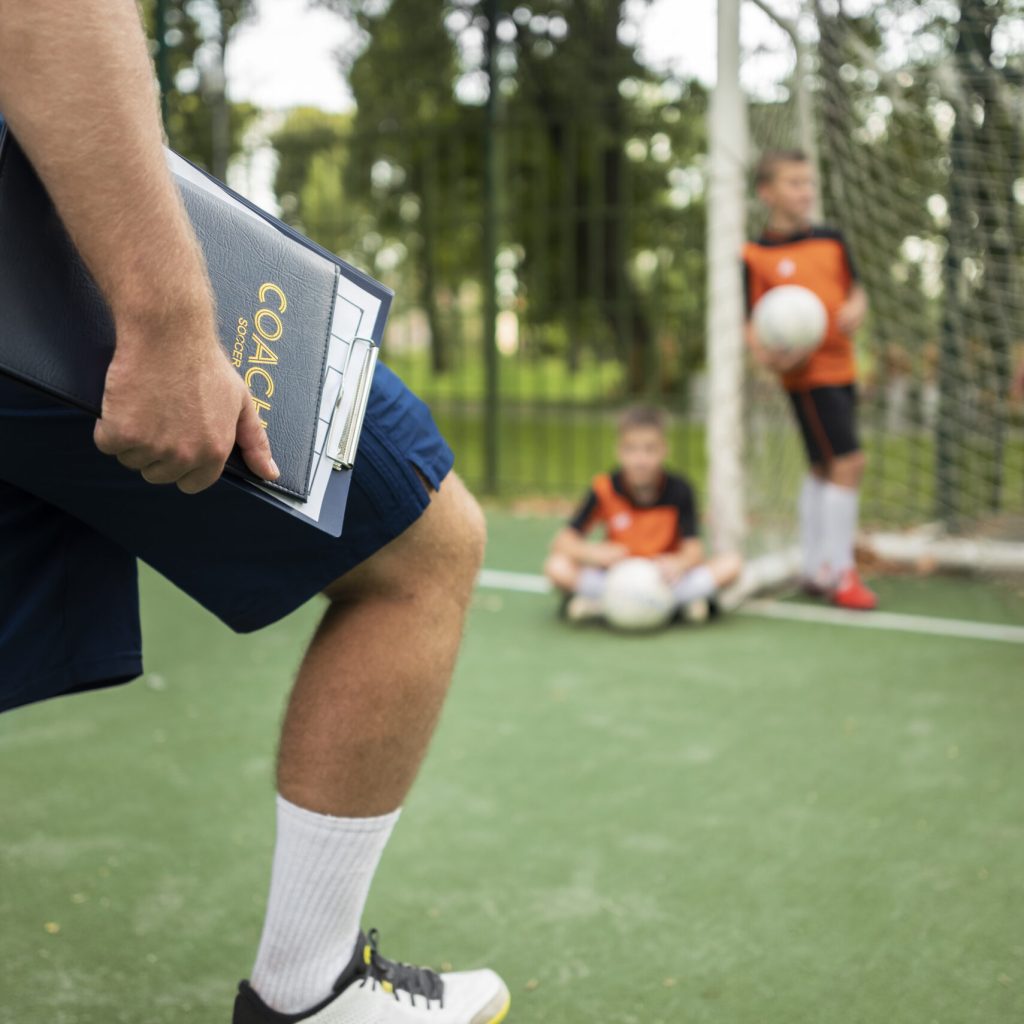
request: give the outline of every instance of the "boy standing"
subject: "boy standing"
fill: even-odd
[[[655,408],[637,407],[627,409],[619,419],[617,452],[619,468],[595,477],[590,490],[572,519],[555,537],[544,570],[547,577],[569,597],[567,616],[574,621],[600,616],[607,573],[613,565],[632,556],[655,559],[666,581],[671,585],[679,606],[693,618],[706,618],[708,601],[722,588],[738,578],[742,562],[736,554],[706,559],[697,532],[697,511],[692,488],[686,479],[665,470],[668,448],[665,415]],[[605,527],[605,541],[591,544],[585,536],[597,525]]]
[[[854,546],[858,517],[858,493],[866,462],[857,437],[855,371],[852,336],[863,322],[867,309],[867,298],[842,235],[836,230],[812,225],[810,217],[816,195],[813,171],[807,155],[799,150],[767,151],[756,170],[756,193],[770,214],[762,237],[744,247],[748,311],[746,342],[760,364],[780,375],[798,423],[811,467],[801,486],[799,509],[803,589],[827,598],[840,607],[867,610],[876,608],[877,596],[860,581],[854,562]],[[821,344],[810,353],[771,352],[761,345],[748,313],[767,291],[779,285],[801,285],[819,296],[829,314],[828,328]]]

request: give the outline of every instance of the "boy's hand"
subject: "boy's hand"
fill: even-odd
[[[782,351],[777,354],[777,372],[781,374],[789,374],[805,366],[809,361],[814,349],[799,349],[792,351]]]
[[[780,349],[768,348],[761,343],[752,322],[748,321],[745,328],[745,336],[747,345],[755,361],[763,368],[775,374],[785,374],[791,372],[809,359],[813,350],[797,350],[790,352]]]
[[[613,542],[600,542],[588,546],[588,561],[597,568],[608,568],[630,557],[630,552],[624,545]]]
[[[836,313],[836,326],[845,334],[852,335],[860,328],[864,321],[868,309],[866,294],[862,288],[857,287],[851,292],[849,297]]]
[[[664,581],[671,586],[677,583],[685,573],[689,567],[679,553],[660,555],[654,559]]]
[[[687,538],[679,550],[658,556],[654,560],[665,582],[671,586],[675,585],[684,575],[702,562],[704,557],[702,546],[697,538]]]
[[[760,365],[772,372],[778,374],[788,374],[808,361],[811,351],[801,349],[792,351],[777,349],[768,349],[759,345],[754,351],[755,357]]]

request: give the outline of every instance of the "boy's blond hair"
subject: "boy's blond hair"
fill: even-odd
[[[669,422],[667,413],[663,410],[654,406],[644,405],[634,405],[626,408],[620,412],[617,422],[617,429],[620,436],[632,428],[652,428],[658,430],[663,436],[667,436]]]
[[[759,187],[771,183],[774,178],[779,165],[786,163],[809,163],[809,156],[803,149],[797,148],[775,149],[767,150],[761,155],[755,170],[755,186]]]

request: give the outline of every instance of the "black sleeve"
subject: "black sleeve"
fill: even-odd
[[[679,535],[680,539],[696,538],[699,534],[696,509],[692,491],[687,488],[687,500],[680,506],[679,515]]]
[[[597,496],[593,489],[590,489],[582,502],[566,525],[580,533],[585,533],[588,529],[598,505]]]
[[[678,535],[680,539],[696,538],[699,534],[696,504],[693,490],[689,483],[680,477],[671,478],[666,496],[666,501],[677,509],[678,519]]]

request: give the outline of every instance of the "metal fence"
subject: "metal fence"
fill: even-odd
[[[414,142],[387,134],[352,140],[361,166],[369,162],[375,220],[346,253],[381,276],[397,294],[382,356],[430,406],[457,453],[458,467],[473,488],[508,498],[524,494],[573,493],[613,459],[615,411],[631,400],[654,401],[673,412],[674,459],[698,475],[704,458],[701,391],[704,335],[704,256],[702,182],[696,169],[681,169],[670,134],[674,116],[655,109],[648,120],[613,138],[587,123],[498,123],[492,139],[492,178],[485,173],[488,151],[485,126],[420,132]],[[496,274],[485,274],[492,244]],[[488,331],[488,308],[496,310],[494,333]],[[387,158],[401,144],[404,160]]]

